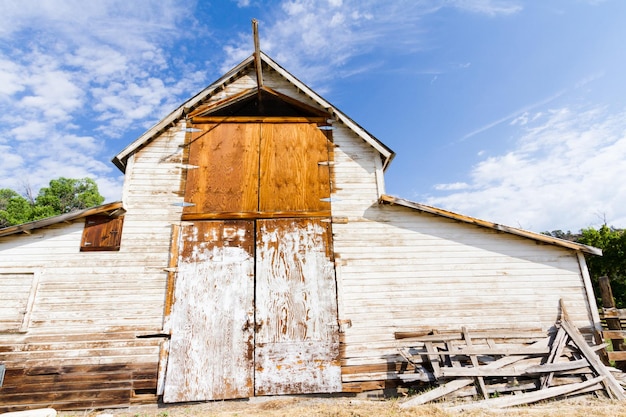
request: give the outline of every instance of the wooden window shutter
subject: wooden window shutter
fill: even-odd
[[[118,251],[120,247],[124,216],[113,218],[107,215],[94,215],[86,217],[85,226],[83,232],[80,251]]]

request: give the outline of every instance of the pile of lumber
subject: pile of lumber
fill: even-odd
[[[575,325],[571,324],[562,306],[562,315],[547,336],[536,332],[492,331],[472,332],[465,327],[459,332],[422,335],[397,333],[395,338],[402,339],[401,353],[411,366],[398,376],[406,382],[427,381],[434,383],[436,387],[411,398],[400,406],[406,408],[442,399],[467,397],[479,400],[463,403],[455,408],[466,409],[485,407],[501,408],[593,392],[607,397],[621,400],[626,399],[623,388],[611,372],[620,372],[604,365],[597,354],[605,345],[591,347]]]

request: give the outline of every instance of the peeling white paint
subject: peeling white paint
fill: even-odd
[[[260,242],[257,248],[257,272],[256,283],[257,323],[262,323],[256,334],[255,367],[255,388],[257,395],[332,392],[341,391],[341,374],[338,359],[338,339],[336,293],[333,264],[327,254],[329,234],[328,225],[313,219],[288,220],[259,220],[258,232]]]
[[[197,225],[183,229],[183,246],[180,257],[175,292],[176,301],[173,307],[170,321],[173,328],[164,395],[164,402],[194,401],[248,397],[253,395],[252,384],[253,377],[252,354],[253,326],[253,285],[254,261],[251,253],[241,246],[226,247],[216,237],[221,234],[221,222],[204,222],[213,226],[201,237],[210,241],[200,242],[195,241],[200,234]],[[186,257],[190,245],[191,253]]]

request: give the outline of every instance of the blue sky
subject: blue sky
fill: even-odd
[[[0,188],[36,190],[58,176],[94,178],[109,202],[121,199],[122,175],[109,160],[158,120],[252,53],[251,18],[259,19],[261,48],[281,65],[398,153],[386,173],[387,193],[491,221],[537,231],[561,229],[574,231],[603,223],[626,228],[626,56],[624,52],[626,4],[623,0],[389,0],[194,1],[160,0],[63,0],[0,1]]]

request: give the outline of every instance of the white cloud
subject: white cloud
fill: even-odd
[[[454,191],[463,190],[469,188],[468,184],[464,182],[454,182],[456,183],[444,184],[436,184],[434,187],[435,190],[442,191]]]
[[[522,10],[522,6],[517,2],[502,0],[453,0],[449,3],[460,9],[476,13],[486,14],[490,16],[515,14]]]
[[[139,3],[122,0],[87,2],[80,0],[40,0],[34,3],[11,0],[3,0],[0,5],[0,83],[0,188],[8,187],[20,190],[24,181],[36,190],[58,176],[81,177],[88,176],[97,179],[109,199],[119,199],[121,195],[120,176],[113,176],[114,168],[109,162],[111,155],[105,140],[142,127],[148,127],[206,84],[207,70],[200,71],[185,60],[179,49],[169,47],[186,35],[190,25],[194,25],[196,35],[204,30],[188,10],[189,4],[176,0],[143,0]]]
[[[352,59],[374,50],[391,50],[400,54],[408,54],[425,47],[420,36],[426,30],[421,24],[421,18],[447,7],[493,16],[519,12],[522,7],[512,1],[480,0],[432,0],[428,1],[398,0],[391,2],[382,2],[378,0],[329,0],[325,2],[314,0],[284,0],[276,10],[268,12],[265,21],[260,21],[260,38],[261,48],[308,84],[319,84],[329,80],[346,77],[345,67]],[[224,72],[253,53],[249,33],[237,35],[224,49],[228,59],[221,68]],[[468,64],[462,64],[461,68],[467,68]],[[355,73],[353,68],[348,73]]]
[[[487,158],[473,167],[468,188],[460,192],[453,192],[443,196],[426,198],[426,203],[497,222],[539,231],[560,229],[576,231],[599,223],[598,213],[604,213],[611,224],[620,227],[626,226],[626,218],[620,217],[626,202],[626,188],[621,185],[626,175],[626,111],[610,113],[602,107],[579,112],[564,108],[543,115],[529,122],[524,128],[524,134],[518,138],[515,149],[501,155]],[[437,185],[437,190],[456,191],[455,184]]]

